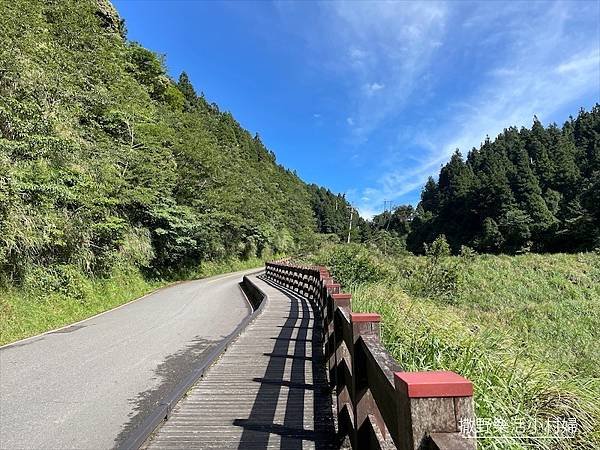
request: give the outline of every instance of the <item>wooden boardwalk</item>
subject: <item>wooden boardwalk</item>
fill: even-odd
[[[169,419],[149,440],[148,449],[302,449],[309,448],[324,449],[337,448],[331,401],[323,359],[321,330],[315,329],[314,312],[308,300],[256,277],[249,277],[267,296],[262,312],[176,406]]]

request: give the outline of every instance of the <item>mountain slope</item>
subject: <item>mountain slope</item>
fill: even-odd
[[[421,201],[415,211],[412,207],[399,207],[393,214],[387,213],[374,217],[374,229],[385,227],[406,238],[408,248],[415,253],[423,252],[424,245],[443,233],[456,253],[464,244],[485,253],[556,252],[567,252],[591,250],[600,246],[600,104],[596,104],[590,111],[580,110],[577,116],[566,121],[562,127],[552,124],[545,128],[536,117],[531,128],[507,128],[493,140],[488,138],[479,148],[473,148],[464,160],[458,150],[441,170],[437,181],[430,177],[422,192]]]
[[[0,104],[0,269],[4,281],[20,283],[36,272],[51,273],[54,285],[73,272],[102,277],[123,266],[145,268],[156,274],[172,274],[195,266],[201,261],[234,257],[241,258],[292,251],[308,241],[317,229],[309,187],[292,172],[277,164],[273,153],[266,149],[258,135],[252,136],[230,115],[196,94],[185,73],[176,82],[168,77],[162,57],[124,38],[124,26],[113,7],[106,0],[18,0],[1,3]]]

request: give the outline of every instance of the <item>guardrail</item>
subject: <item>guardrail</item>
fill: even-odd
[[[339,433],[348,439],[353,449],[363,450],[396,448],[402,450],[431,449],[474,450],[476,446],[475,421],[472,383],[454,372],[437,371],[423,372],[403,372],[380,341],[380,315],[375,313],[353,313],[351,306],[351,294],[340,293],[340,286],[325,267],[296,266],[287,261],[266,263],[266,277],[293,291],[310,299],[321,312],[324,334],[324,350],[328,367],[328,376],[331,388],[335,390]]]

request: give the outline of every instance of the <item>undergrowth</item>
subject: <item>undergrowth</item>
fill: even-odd
[[[380,313],[382,317],[382,337],[385,344],[404,370],[452,370],[470,379],[475,386],[476,416],[493,424],[480,434],[479,449],[600,449],[600,274],[600,254],[495,256],[477,255],[465,248],[460,256],[450,256],[441,240],[429,249],[426,256],[387,257],[360,246],[333,246],[326,248],[312,258],[312,262],[327,265],[346,290],[353,293],[353,310]],[[557,433],[545,428],[547,421],[557,419],[562,423],[576,423],[577,431],[573,439],[554,437]],[[490,434],[506,436],[502,438],[491,438]]]

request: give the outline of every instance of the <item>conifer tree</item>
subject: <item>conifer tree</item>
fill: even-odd
[[[545,251],[567,251],[596,248],[600,232],[598,221],[598,179],[600,155],[600,104],[588,111],[581,110],[576,118],[572,118],[560,128],[553,124],[545,128],[536,117],[531,129],[508,127],[494,140],[487,138],[480,147],[471,151],[464,161],[457,151],[441,170],[438,183],[432,177],[426,183],[407,238],[407,245],[411,250],[420,252],[423,245],[443,233],[455,252],[462,245],[471,245],[478,251],[513,252],[526,250]]]
[[[187,111],[193,110],[197,103],[197,95],[195,90],[186,72],[184,70],[180,75],[178,81],[177,86],[182,93],[185,99],[185,106]]]
[[[525,146],[532,168],[536,175],[540,188],[544,190],[551,186],[552,182],[552,177],[555,170],[553,163],[548,154],[550,144],[548,134],[541,123],[535,115],[534,122],[530,131],[523,129],[521,134],[524,136]]]
[[[440,204],[440,196],[438,187],[436,182],[433,177],[429,177],[425,185],[421,194],[421,200],[420,204],[423,210],[436,214],[439,212]]]

